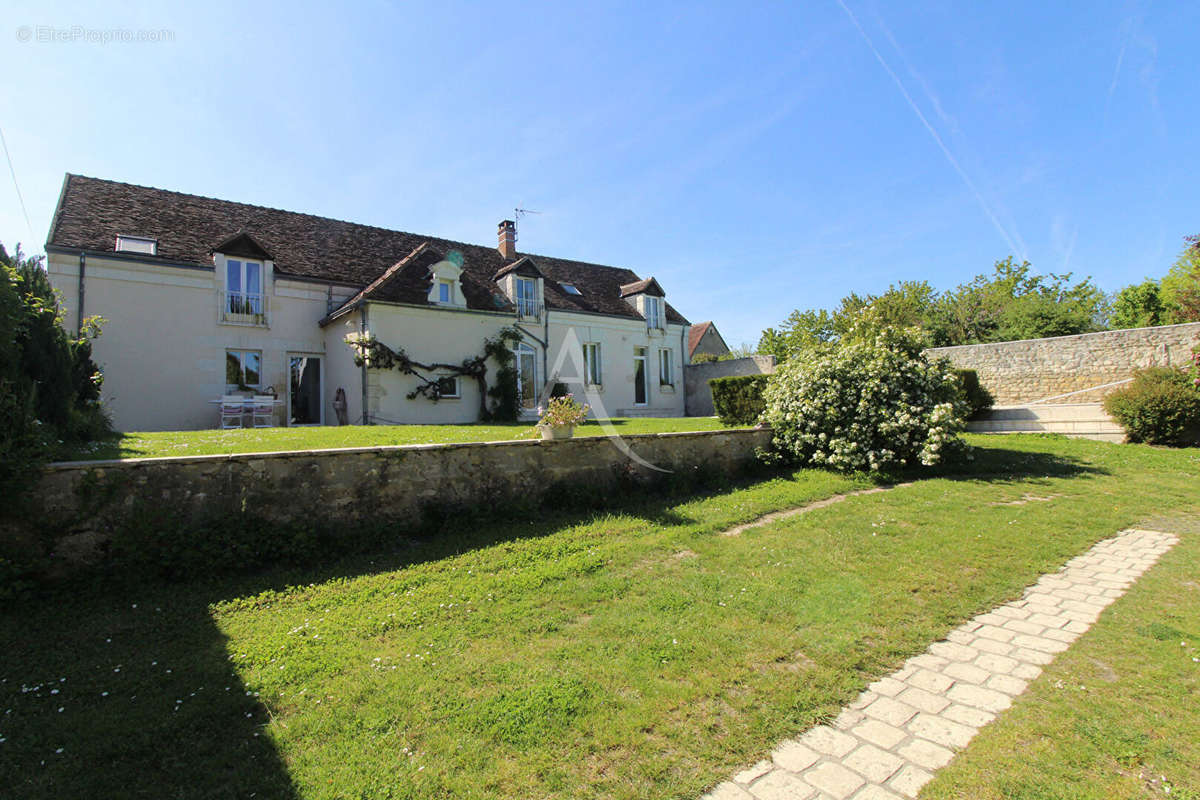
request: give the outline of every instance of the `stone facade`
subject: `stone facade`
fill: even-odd
[[[1111,331],[1070,336],[987,344],[934,348],[927,351],[930,356],[948,358],[957,367],[977,370],[981,383],[993,394],[997,405],[1012,405],[1047,399],[1128,379],[1136,369],[1157,366],[1184,366],[1190,362],[1192,348],[1200,344],[1200,322],[1175,325]],[[1116,386],[1065,396],[1058,401],[1065,403],[1096,402]]]
[[[770,447],[770,430],[730,430],[635,435],[618,438],[590,437],[548,442],[539,440],[507,442],[400,446],[251,454],[61,463],[47,467],[37,492],[46,519],[56,521],[54,551],[59,561],[90,561],[102,548],[108,534],[141,504],[151,503],[190,514],[251,512],[278,523],[380,519],[417,519],[432,507],[451,512],[456,508],[504,505],[508,502],[538,502],[547,491],[615,489],[631,480],[648,483],[667,473],[646,466],[677,472],[708,468],[737,473],[756,460],[756,449]]]
[[[712,378],[774,373],[776,365],[775,357],[768,355],[757,355],[748,357],[724,361],[687,365],[684,370],[686,398],[686,416],[711,416],[715,413],[713,405],[711,389],[708,382]]]

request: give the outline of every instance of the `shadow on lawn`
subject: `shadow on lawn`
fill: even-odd
[[[680,501],[726,495],[765,477],[761,475],[685,491],[686,475],[663,491],[624,492],[619,500],[572,507],[570,497],[558,498],[557,507],[536,511],[479,514],[466,519],[451,516],[417,536],[393,540],[392,549],[343,557],[325,564],[170,585],[155,581],[132,582],[119,588],[62,591],[0,612],[0,647],[5,654],[0,681],[0,784],[19,797],[299,798],[285,763],[263,730],[271,715],[266,704],[248,693],[232,663],[226,640],[210,617],[209,604],[274,589],[395,570],[503,542],[539,537],[614,510],[661,526],[698,522],[678,513]],[[1086,477],[1107,472],[1081,460],[1054,454],[977,448],[973,462],[906,474],[905,479],[942,478],[1006,482],[1041,478]]]

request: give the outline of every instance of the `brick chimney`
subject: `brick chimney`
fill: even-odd
[[[499,252],[505,260],[513,260],[516,256],[516,231],[515,222],[511,220],[504,220],[498,225]]]

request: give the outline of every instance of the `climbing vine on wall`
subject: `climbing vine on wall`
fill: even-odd
[[[496,336],[484,340],[482,354],[464,359],[460,364],[440,363],[423,363],[410,358],[403,348],[394,350],[368,334],[350,334],[345,340],[354,350],[354,364],[372,369],[395,369],[418,380],[418,386],[405,397],[411,400],[420,396],[436,402],[443,398],[446,377],[474,378],[479,388],[480,406],[480,419],[487,421],[516,421],[518,410],[517,378],[512,348],[522,340],[521,332],[517,328],[510,326],[500,330]],[[487,379],[489,359],[497,363],[496,384],[489,389]]]

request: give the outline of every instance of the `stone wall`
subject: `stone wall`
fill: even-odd
[[[1128,379],[1136,369],[1154,366],[1184,366],[1190,362],[1192,348],[1200,343],[1200,322],[1176,325],[1111,331],[1070,336],[987,344],[934,348],[927,351],[929,355],[949,358],[955,366],[977,370],[982,384],[993,394],[997,405],[1022,404]],[[1096,402],[1117,386],[1071,395],[1056,401],[1066,403]]]
[[[112,532],[141,505],[161,506],[186,514],[252,513],[278,523],[352,522],[358,519],[418,519],[432,508],[443,511],[464,507],[492,507],[515,501],[535,503],[548,491],[616,489],[632,480],[649,483],[665,474],[645,464],[682,473],[700,468],[736,472],[746,468],[756,459],[755,450],[770,446],[770,430],[733,429],[716,431],[633,435],[614,440],[597,436],[550,442],[535,440],[508,442],[399,446],[271,453],[61,463],[47,466],[37,493],[46,519],[53,520],[55,560],[66,563],[95,561]]]
[[[774,356],[766,355],[756,355],[748,357],[723,361],[686,365],[684,370],[687,416],[711,416],[715,413],[713,405],[711,390],[708,382],[711,378],[774,373],[776,365]]]

